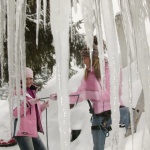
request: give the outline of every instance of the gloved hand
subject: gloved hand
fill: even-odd
[[[57,100],[57,94],[51,94],[49,98],[53,100]]]
[[[37,104],[36,103],[40,100],[37,98],[32,98],[34,99],[30,99],[29,102],[31,105]]]
[[[44,111],[48,106],[49,108],[49,101],[45,101],[41,106],[41,111]]]

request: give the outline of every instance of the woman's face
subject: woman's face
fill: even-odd
[[[33,78],[28,77],[27,79],[26,77],[26,86],[29,87],[33,84]]]
[[[88,57],[82,57],[83,61],[83,62],[86,66],[88,69],[90,66],[90,58]]]

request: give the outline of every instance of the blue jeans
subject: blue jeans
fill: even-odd
[[[36,138],[24,136],[17,136],[15,137],[14,137],[18,144],[20,148],[20,150],[46,150],[46,149],[42,141],[39,136]]]
[[[92,130],[93,141],[94,145],[93,150],[104,150],[105,144],[105,142],[107,131],[101,130]],[[130,123],[130,116],[129,109],[126,107],[121,107],[120,110],[120,124],[125,124],[125,128],[127,129]],[[93,115],[92,122],[92,126],[97,126],[101,125],[104,118],[101,116],[99,116]],[[111,124],[111,119],[109,119],[107,123],[107,127],[109,127]]]

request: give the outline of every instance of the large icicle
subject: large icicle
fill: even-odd
[[[131,14],[129,5],[128,1],[124,1],[122,0],[120,4],[121,4],[121,8],[123,17],[122,18],[124,29],[126,39],[127,47],[127,52],[128,68],[128,90],[129,88],[128,93],[129,91],[128,96],[129,96],[128,98],[130,114],[132,136],[132,148],[133,146],[133,135],[134,131],[133,112],[132,107],[133,109],[132,102],[132,78],[131,74],[132,74],[131,70],[131,66],[132,60],[136,61],[136,52],[135,37],[133,25],[132,20],[132,14]],[[131,54],[132,52],[132,56]]]
[[[121,55],[121,63],[123,68],[127,67],[127,46],[126,41],[125,34],[123,26],[122,17],[122,13],[118,13],[115,17],[116,26],[118,37],[120,49]]]
[[[20,62],[21,68],[20,66],[21,72],[20,70],[21,74],[19,75],[21,75],[22,83],[23,99],[26,100],[26,82],[25,77],[26,79],[25,75],[26,61],[26,48],[25,39],[25,35],[26,19],[26,0],[24,0],[24,3],[22,3],[22,8],[20,16],[20,26],[23,28],[20,28]],[[24,114],[26,117],[26,103],[24,103]]]
[[[147,8],[149,7],[147,2],[147,7],[144,6],[144,1],[139,1],[141,0],[136,1],[134,0],[130,0],[132,1],[128,1],[128,5],[127,5],[125,0],[123,4],[122,2],[122,8],[124,8],[126,12],[122,9],[123,14],[124,24],[127,36],[127,40],[130,48],[132,48],[132,45],[131,38],[133,38],[134,44],[133,42],[135,49],[136,47],[136,51],[138,62],[138,69],[140,74],[140,78],[141,80],[144,93],[145,112],[146,116],[147,124],[149,128],[149,132],[150,130],[150,109],[149,111],[150,103],[149,101],[150,97],[150,60],[149,49],[146,37],[145,24],[145,20],[147,16]],[[132,36],[128,34],[132,33]],[[126,15],[127,13],[127,17]],[[130,29],[130,33],[129,31]]]
[[[37,7],[36,11],[37,15],[36,26],[36,45],[38,48],[38,41],[39,29],[40,21],[41,7],[41,0],[36,0]]]
[[[4,20],[3,15],[4,14],[3,11],[4,11],[3,8],[4,7],[3,0],[1,0],[0,3],[0,59],[1,57],[0,61],[2,59],[3,51],[3,30],[4,26],[3,21]],[[3,72],[1,70],[1,81],[0,82],[2,83],[3,76]],[[1,61],[1,67],[3,65]]]
[[[150,20],[150,1],[149,0],[145,0],[146,2],[146,4],[144,5],[146,8],[148,14],[149,22]]]
[[[113,130],[112,137],[112,149],[118,149],[119,140],[118,138],[119,122],[120,118],[119,105],[119,90],[120,72],[119,56],[118,51],[117,42],[117,38],[116,34],[113,9],[112,2],[111,0],[107,1],[105,0],[101,0],[102,8],[102,14],[104,22],[107,45],[108,51],[109,64],[110,72],[110,86],[111,84],[110,91],[110,97],[111,109],[112,115],[111,113],[112,121],[112,126]]]
[[[12,107],[11,98],[13,97],[15,82],[14,84],[15,77],[14,72],[15,74],[14,56],[15,52],[14,54],[14,45],[15,29],[15,15],[16,17],[15,12],[15,0],[9,1],[11,0],[7,0],[7,40],[8,56],[8,63],[9,79],[9,94],[8,98],[10,110],[10,116],[11,120],[10,122],[10,126],[12,126],[11,130],[13,128],[12,123]]]
[[[143,6],[143,1],[139,0],[138,1],[132,0],[130,3],[130,8],[133,18],[132,17],[135,30],[136,43],[137,49],[138,67],[141,80],[144,93],[144,100],[146,119],[149,130],[150,133],[150,100],[149,102],[150,96],[150,58],[149,49],[146,37],[145,20],[147,16],[145,8]]]
[[[46,32],[46,18],[47,14],[46,16],[47,12],[47,0],[43,0],[43,4],[44,16],[44,29]]]
[[[3,10],[4,12],[3,11],[5,19],[3,20],[4,22],[4,41],[6,41],[6,26],[7,28],[6,19],[7,9],[6,5],[7,1],[5,0],[3,0],[4,6]]]
[[[8,21],[7,19],[8,39],[8,43],[7,41],[8,47],[8,58],[9,78],[9,94],[10,110],[11,116],[12,114],[12,109],[13,101],[10,100],[14,97],[14,89],[16,92],[15,91],[16,96],[16,100],[18,104],[18,112],[20,112],[20,93],[21,87],[20,83],[21,77],[21,67],[24,73],[25,69],[25,26],[25,17],[23,16],[26,16],[26,0],[21,0],[15,1],[16,0],[12,1],[11,2],[7,1],[7,15]],[[25,78],[22,78],[23,83],[24,96],[24,100],[26,100],[25,95]],[[18,113],[18,120],[20,123],[20,113]],[[25,112],[26,110],[26,105],[25,107]],[[12,115],[11,118],[12,120]]]
[[[50,10],[51,26],[52,32],[54,39],[54,43],[56,55],[57,71],[56,75],[57,77],[57,82],[58,108],[58,114],[59,124],[60,136],[61,150],[70,150],[70,111],[69,107],[68,88],[68,83],[69,55],[69,19],[70,9],[71,7],[70,0],[50,0]]]
[[[5,10],[6,12],[5,7],[4,0],[1,0],[0,3],[0,62],[1,70],[0,68],[1,72],[0,73],[1,77],[0,86],[4,85],[3,84],[3,66],[4,52],[4,46],[3,45],[4,41],[4,37],[5,31],[4,33],[5,29],[4,31],[5,27],[5,19],[6,21],[5,16]]]
[[[87,0],[89,1],[84,0],[80,0],[82,1],[80,2],[82,7],[82,13],[84,21],[85,30],[85,34],[86,34],[85,38],[87,45],[87,46],[90,50],[91,68],[92,66],[92,61],[93,45],[93,35],[94,29],[95,19],[93,9],[93,4],[94,4],[92,0]]]
[[[104,56],[104,52],[103,37],[102,25],[101,14],[100,1],[98,0],[94,0],[94,13],[95,17],[96,31],[97,38],[98,44],[99,57],[100,61],[100,65],[101,81],[102,87],[104,90],[105,86],[105,79],[104,81],[105,73],[105,69]]]
[[[20,110],[20,88],[21,88],[20,84],[21,76],[20,77],[21,73],[21,69],[20,71],[21,65],[21,56],[20,58],[21,52],[20,53],[21,43],[21,33],[22,35],[21,30],[21,25],[22,9],[23,5],[24,1],[23,3],[24,0],[18,0],[16,4],[16,25],[15,40],[15,76],[16,76],[15,80],[16,96],[18,104],[18,117],[20,121],[20,112],[19,114]]]
[[[77,0],[73,0],[73,4],[74,12],[77,13]]]
[[[127,36],[124,31],[122,19],[120,18],[122,18],[121,14],[118,14],[116,17],[116,22],[118,34],[119,41],[120,45],[122,60],[123,65],[121,66],[126,67],[127,67],[127,65],[128,63],[128,68],[127,68],[128,70],[128,97],[129,106],[131,121],[131,128],[132,134],[133,135],[134,128],[132,127],[134,127],[133,124],[133,111],[132,107],[133,109],[132,102],[132,78],[131,74],[132,74],[131,70],[132,72],[131,67],[131,53],[129,47],[129,43],[125,41],[127,41]],[[132,136],[132,140],[133,140],[133,136]],[[125,134],[128,135],[128,133]],[[128,56],[128,61],[127,59]],[[122,13],[123,15],[123,12]]]

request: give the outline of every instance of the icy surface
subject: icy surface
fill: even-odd
[[[56,57],[56,70],[57,92],[58,114],[60,137],[61,149],[64,150],[69,150],[70,148],[70,119],[69,100],[68,86],[69,68],[69,16],[71,8],[71,6],[70,1],[66,0],[54,0],[56,1],[51,0],[50,3],[50,10],[51,26],[54,42],[55,51]]]
[[[106,36],[107,45],[108,53],[108,57],[110,72],[110,101],[111,107],[112,125],[112,129],[113,127],[112,134],[113,132],[112,141],[112,149],[114,150],[118,150],[119,138],[118,134],[119,126],[118,127],[120,115],[119,110],[119,88],[119,82],[121,77],[120,74],[121,74],[120,69],[119,56],[117,44],[117,38],[115,29],[115,25],[113,13],[113,6],[112,1],[108,1],[102,0],[102,14],[105,28],[104,28]],[[110,11],[107,11],[108,10]]]

